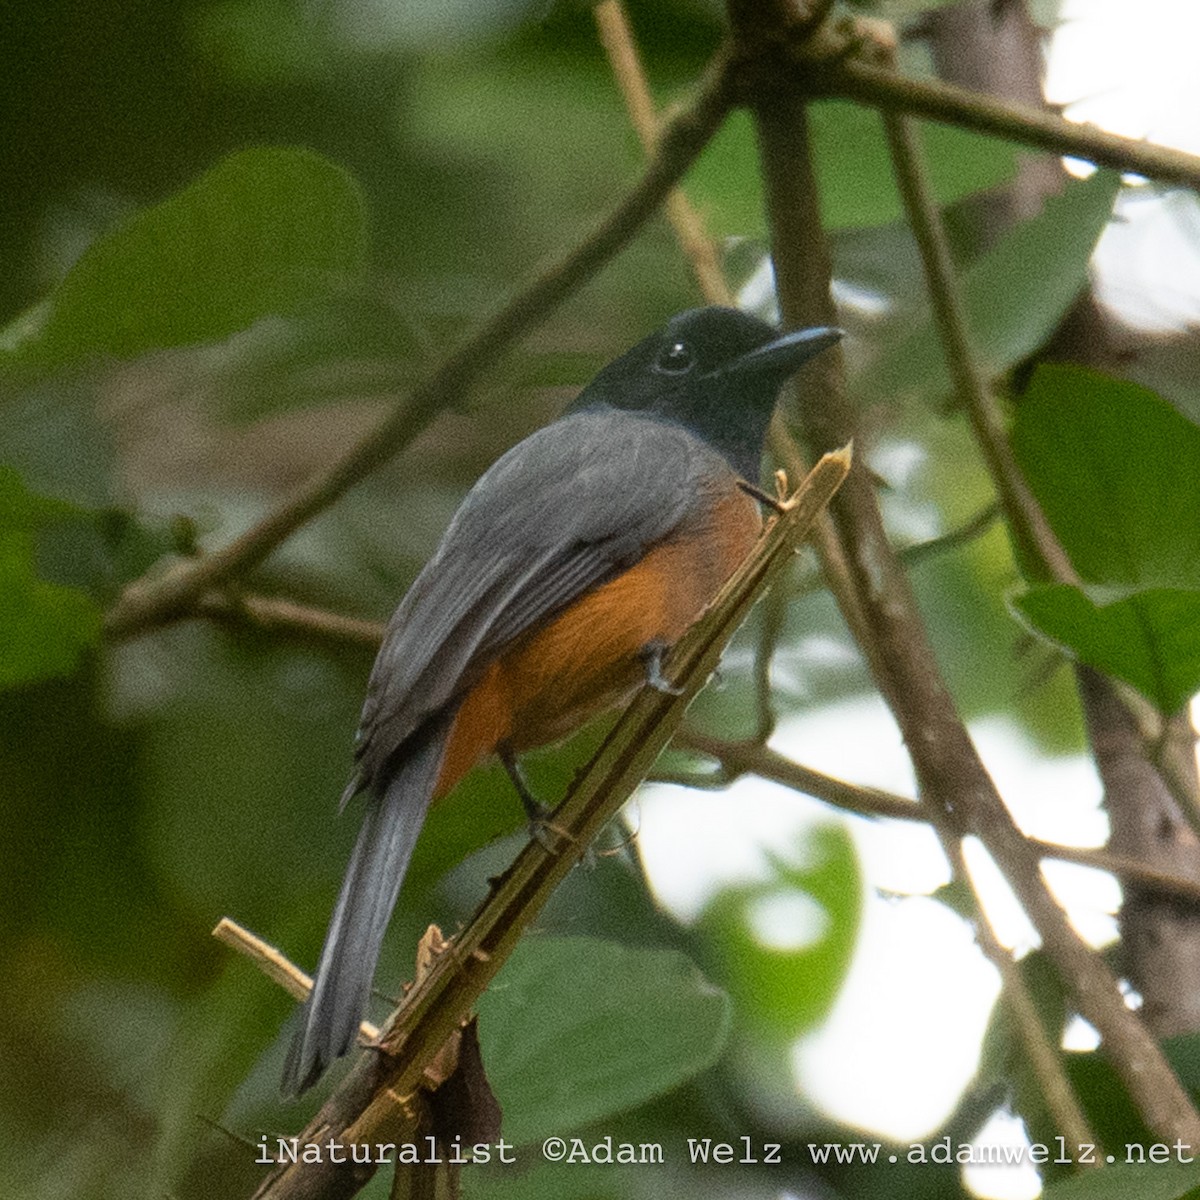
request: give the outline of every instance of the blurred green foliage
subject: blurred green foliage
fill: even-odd
[[[0,405],[0,855],[0,1011],[0,1173],[12,1198],[248,1195],[258,1175],[248,1150],[206,1120],[248,1137],[302,1123],[276,1092],[289,1000],[208,936],[226,912],[311,964],[354,831],[334,813],[371,655],[364,650],[185,622],[119,647],[99,647],[99,615],[123,583],[183,552],[179,515],[201,548],[223,543],[372,424],[438,356],[550,254],[565,248],[636,178],[641,156],[582,4],[304,4],[300,0],[18,1],[0,47],[0,111],[9,118],[0,201]],[[480,1008],[483,1046],[517,1138],[556,1131],[678,1142],[699,1130],[801,1143],[831,1131],[787,1076],[787,1045],[831,1010],[855,947],[863,900],[862,874],[847,830],[825,825],[770,862],[768,879],[720,891],[690,928],[655,906],[632,854],[572,875]],[[253,587],[383,618],[434,545],[465,486],[505,447],[550,417],[600,363],[698,296],[661,219],[399,458],[298,534],[256,574]],[[988,480],[960,420],[941,411],[947,385],[875,119],[851,105],[821,103],[813,119],[839,273],[874,290],[887,316],[859,330],[853,384],[875,407],[876,458],[892,533],[913,545],[963,523],[991,500]],[[919,565],[914,576],[951,689],[969,717],[1007,712],[1047,749],[1079,745],[1078,715],[1060,674],[1046,683],[1003,599],[1019,576],[1002,530]],[[995,370],[1008,369],[1047,336],[1076,292],[1119,183],[1099,174],[969,263],[966,280],[981,346]],[[498,771],[483,769],[432,815],[414,860],[378,977],[392,991],[411,974],[412,945],[430,919],[454,930],[508,856],[522,813]],[[789,605],[774,670],[779,713],[796,714],[867,691],[867,676],[826,593],[809,587]],[[748,122],[736,115],[688,179],[688,191],[751,274],[761,263],[762,218]],[[654,84],[665,103],[682,97],[722,34],[715,5],[649,1],[631,6]],[[470,1172],[468,1195],[662,1195],[660,1177],[616,1170]],[[926,128],[938,198],[950,205],[1011,176],[1015,155],[993,140]],[[755,613],[693,717],[722,734],[753,728]],[[1079,387],[1066,375],[1040,377],[1018,417],[1027,469],[1084,453],[1074,432],[1034,428],[1037,406]],[[529,761],[535,791],[556,798],[597,743],[602,725]],[[848,1195],[885,1194],[888,1178],[847,1168],[816,1183]],[[675,1168],[669,1188],[725,1196],[735,1177]],[[1135,506],[1133,526],[1151,528],[1148,493],[1133,487],[1086,501]],[[748,1163],[735,1176],[748,1194],[778,1188],[780,1176]],[[1120,441],[1119,420],[1086,417],[1104,456]],[[1120,581],[1142,589],[1193,586],[1150,569]],[[762,930],[766,909],[805,934],[778,944]],[[1155,405],[1096,382],[1095,403]],[[1189,442],[1160,412],[1142,432]],[[961,1195],[949,1171],[922,1194]],[[1079,493],[1059,487],[1063,531]],[[1166,494],[1191,485],[1163,472]],[[758,1081],[744,1063],[776,1064]]]
[[[903,203],[894,181],[883,128],[873,112],[845,101],[824,101],[812,105],[809,115],[814,156],[819,175],[822,218],[830,230],[871,228],[903,219]],[[765,212],[756,173],[754,133],[749,113],[737,112],[727,121],[689,177],[688,191],[708,218],[713,234],[740,237],[766,235]],[[971,194],[1003,184],[1011,177],[1016,165],[1016,150],[1008,143],[946,126],[922,124],[919,132],[932,167],[931,185],[940,204],[949,204]]]
[[[99,642],[100,612],[94,601],[84,593],[38,577],[34,560],[36,531],[44,524],[76,519],[80,515],[74,506],[62,500],[39,496],[26,489],[18,473],[0,465],[0,686],[11,687],[71,673],[79,664],[83,650]]]
[[[785,1045],[827,1015],[849,963],[861,912],[862,886],[852,839],[841,826],[822,826],[808,833],[802,848],[803,864],[795,865],[776,855],[769,855],[770,876],[764,881],[722,889],[710,902],[696,924],[703,955],[710,962],[712,975],[728,988],[741,1017],[761,1035],[779,1037]]]

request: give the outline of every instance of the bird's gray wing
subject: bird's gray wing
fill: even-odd
[[[716,453],[680,427],[631,413],[602,409],[572,414],[531,435],[498,460],[468,494],[435,552],[392,617],[372,674],[359,732],[359,774],[348,792],[379,782],[387,761],[427,720],[463,695],[507,644],[637,561],[649,546],[665,538],[701,500],[705,479],[728,468]]]

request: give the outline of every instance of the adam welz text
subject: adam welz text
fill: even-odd
[[[1135,1164],[1194,1163],[1197,1157],[1188,1143],[1126,1144],[1123,1155],[1104,1154],[1091,1144],[1068,1145],[1061,1136],[1049,1144],[988,1145],[981,1143],[954,1143],[947,1137],[935,1142],[886,1147],[881,1143],[814,1143],[786,1149],[793,1157],[798,1153],[810,1164],[895,1163],[942,1165],[1095,1164],[1101,1162]],[[333,1139],[303,1143],[296,1137],[268,1138],[264,1135],[258,1140],[256,1164],[267,1166],[324,1163],[366,1165],[406,1164],[427,1165],[512,1164],[518,1162],[516,1145],[505,1140],[468,1144],[456,1139],[443,1143],[431,1136],[410,1142],[344,1142]],[[661,1142],[616,1142],[610,1135],[594,1141],[550,1136],[537,1147],[521,1147],[522,1152],[555,1163],[662,1164],[669,1159]],[[747,1164],[777,1165],[786,1161],[784,1145],[742,1137],[729,1141],[691,1137],[669,1158],[708,1165]]]

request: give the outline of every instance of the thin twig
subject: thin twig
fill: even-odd
[[[727,777],[733,779],[749,774],[777,783],[857,815],[927,822],[929,817],[920,804],[913,799],[890,791],[852,783],[799,764],[755,739],[733,740],[716,738],[685,724],[676,734],[675,745],[699,753],[721,765]]]
[[[898,556],[907,566],[912,566],[950,551],[962,548],[986,534],[997,522],[1001,514],[999,505],[989,504],[979,512],[954,528],[928,539],[910,544],[898,550]]]
[[[725,789],[732,781],[730,775],[721,768],[710,772],[661,770],[657,768],[647,776],[647,783],[670,785],[703,791],[716,791]]]
[[[853,641],[874,671],[882,671],[882,661],[876,660],[875,642],[870,633],[842,545],[829,513],[824,511],[814,526],[811,542],[817,552],[823,583],[835,600]],[[769,431],[769,448],[776,461],[790,474],[802,475],[807,459],[781,413],[777,411]]]
[[[771,738],[777,723],[772,684],[772,664],[786,625],[789,608],[795,593],[787,586],[788,581],[783,581],[779,587],[772,589],[760,608],[758,634],[753,666],[753,679],[755,703],[755,740],[764,744]]]
[[[626,105],[630,120],[648,155],[657,152],[660,136],[660,126],[654,103],[625,11],[620,0],[603,0],[594,9],[594,18],[613,74]],[[733,295],[724,276],[717,248],[705,230],[703,222],[682,191],[675,187],[666,197],[665,210],[678,242],[695,275],[702,293],[709,304],[733,305]]]
[[[384,630],[384,623],[348,616],[283,598],[246,594],[228,595],[218,592],[210,592],[197,599],[194,614],[237,627],[245,627],[271,633],[283,633],[375,649],[380,645]]]
[[[940,81],[909,78],[854,56],[814,69],[812,64],[793,62],[789,82],[815,95],[844,97],[890,113],[903,113],[987,134],[1057,154],[1081,158],[1098,165],[1200,190],[1200,157],[1154,143],[1123,137],[1092,126],[1074,123],[1050,111],[1003,100]]]
[[[978,918],[974,923],[975,938],[983,954],[999,970],[1002,986],[1001,998],[1014,1024],[1040,1091],[1059,1134],[1073,1147],[1091,1146],[1095,1150],[1099,1144],[1066,1074],[1061,1052],[1048,1035],[1019,965],[997,939],[987,914],[981,906]],[[956,877],[971,881],[960,841],[951,842],[951,867]],[[1104,1165],[1103,1153],[1083,1156],[1081,1164],[1094,1168]]]
[[[603,221],[564,257],[539,274],[530,285],[487,322],[408,396],[407,402],[327,470],[304,485],[294,496],[234,541],[202,558],[180,562],[164,575],[144,576],[129,585],[105,618],[105,634],[111,640],[127,639],[187,611],[197,599],[223,582],[256,566],[293,532],[403,447],[447,404],[460,403],[468,387],[514,343],[533,328],[625,246],[651,216],[718,129],[729,107],[725,52],[718,51],[692,104],[672,118],[662,130],[655,154],[638,183],[620,201]]]
[[[211,1130],[218,1133],[241,1148],[256,1151],[259,1143],[227,1127],[217,1120],[204,1113],[196,1113],[194,1117]]]
[[[294,964],[279,950],[228,917],[223,917],[212,931],[213,937],[248,958],[265,975],[297,1000],[304,1001],[313,986],[311,978]],[[379,1037],[379,1028],[364,1020],[359,1029],[361,1041],[374,1043]]]
[[[409,1119],[403,1100],[415,1090],[427,1064],[465,1017],[552,892],[649,771],[717,662],[724,646],[763,590],[777,577],[815,517],[844,478],[850,462],[845,452],[825,456],[709,608],[673,650],[665,670],[679,691],[670,693],[647,688],[638,694],[552,816],[547,828],[559,834],[551,845],[533,837],[494,886],[491,894],[422,982],[415,985],[385,1028],[382,1043],[390,1058],[375,1057],[371,1068],[357,1066],[301,1135],[304,1142],[332,1137],[351,1143],[376,1142],[386,1127],[389,1141],[401,1141]],[[271,1174],[256,1193],[257,1200],[345,1196],[351,1181],[346,1164],[326,1162],[288,1165]],[[356,1173],[352,1184],[359,1187],[367,1178]]]
[[[887,112],[883,117],[897,182],[924,265],[926,280],[946,360],[957,395],[967,412],[1012,530],[1032,561],[1040,563],[1046,576],[1056,582],[1077,585],[1080,580],[1015,461],[1000,411],[974,351],[962,290],[958,283],[941,214],[934,197],[925,158],[912,118]]]
[[[723,768],[718,776],[729,782],[748,773],[792,789],[856,815],[926,823],[931,820],[927,808],[914,799],[887,790],[856,784],[797,763],[755,739],[731,740],[713,737],[686,725],[676,733],[675,744],[708,757]],[[1046,857],[1110,873],[1124,882],[1134,883],[1200,906],[1200,880],[1167,871],[1155,864],[1100,848],[1074,847],[1027,836],[1028,843]]]

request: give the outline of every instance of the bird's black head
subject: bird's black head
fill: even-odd
[[[744,478],[757,478],[765,435],[782,382],[805,361],[843,336],[838,329],[816,328],[782,334],[774,327],[739,310],[716,306],[686,311],[672,318],[667,325],[603,368],[579,395],[571,408],[575,411],[602,406],[635,411],[679,422],[717,448]]]

